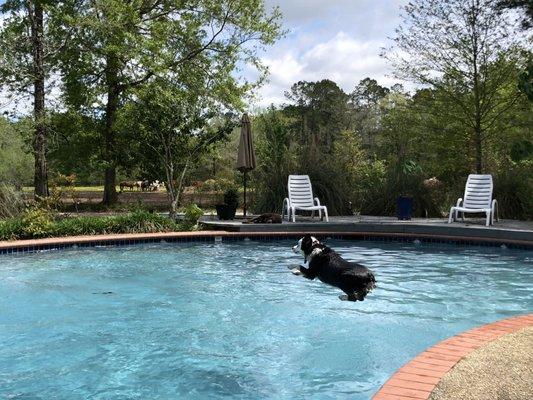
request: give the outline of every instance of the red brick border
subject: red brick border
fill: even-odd
[[[170,232],[150,233],[128,234],[114,234],[92,235],[77,236],[57,237],[38,239],[18,240],[8,241],[0,241],[0,250],[5,249],[12,249],[43,246],[49,246],[70,245],[87,243],[106,242],[113,243],[123,241],[161,240],[175,238],[200,238],[222,236],[227,236],[228,232],[222,231],[199,231],[197,232]]]
[[[431,393],[443,376],[450,370],[465,356],[481,346],[506,334],[515,332],[526,327],[533,326],[533,313],[502,320],[469,330],[453,337],[447,339],[427,349],[395,372],[372,398],[372,400],[399,400],[428,399]]]
[[[160,240],[169,239],[203,239],[219,237],[242,238],[266,237],[287,238],[302,236],[306,234],[312,234],[320,237],[329,236],[352,238],[378,237],[385,238],[405,238],[412,239],[454,241],[461,243],[484,243],[503,244],[523,246],[533,246],[532,241],[474,237],[408,233],[372,232],[314,231],[310,229],[305,231],[257,231],[253,232],[209,231],[179,232],[146,233],[130,234],[115,234],[57,237],[39,239],[4,241],[0,241],[0,250],[26,248],[30,247],[59,246],[81,244],[100,243],[111,244],[126,241]]]

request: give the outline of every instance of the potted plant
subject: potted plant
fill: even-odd
[[[239,197],[237,189],[233,187],[229,187],[224,193],[224,204],[218,204],[214,207],[216,207],[217,215],[220,220],[231,220],[235,218],[236,211],[238,204],[238,199]]]

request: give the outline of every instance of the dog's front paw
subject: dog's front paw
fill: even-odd
[[[292,270],[291,268],[291,273],[295,275],[303,275],[303,274],[299,268],[293,268]]]
[[[361,301],[364,300],[364,296],[361,300],[356,294],[350,295],[343,294],[345,295],[340,295],[338,296],[340,300],[345,301],[350,301],[355,302],[359,300]]]
[[[300,269],[300,267],[299,265],[295,265],[293,264],[292,266],[288,266],[288,269],[295,275],[303,275],[303,274]]]

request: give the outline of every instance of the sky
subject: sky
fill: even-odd
[[[367,77],[375,79],[382,85],[391,86],[399,81],[391,76],[391,71],[384,59],[379,56],[381,48],[390,44],[389,38],[399,24],[400,6],[406,4],[409,0],[264,0],[266,9],[270,10],[274,7],[279,7],[283,16],[282,27],[287,32],[285,36],[260,54],[261,61],[269,68],[269,78],[256,94],[253,106],[262,108],[272,104],[278,105],[287,102],[283,94],[289,90],[292,84],[301,80],[314,81],[325,79],[331,79],[347,92],[351,92],[359,81]],[[245,69],[244,77],[254,79],[254,73]],[[0,0],[1,5],[5,0]]]
[[[269,66],[270,78],[258,92],[257,105],[262,107],[285,102],[284,92],[290,89],[291,85],[301,80],[314,81],[324,79],[331,79],[347,92],[351,92],[359,81],[367,77],[375,79],[382,85],[391,86],[399,81],[390,76],[392,72],[384,59],[379,56],[380,49],[390,44],[390,38],[399,24],[400,6],[406,4],[406,0],[264,0],[267,9],[278,6],[283,14],[282,26],[287,32],[286,36],[265,51],[260,57],[265,65]]]

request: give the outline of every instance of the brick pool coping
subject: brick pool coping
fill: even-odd
[[[385,232],[371,232],[359,231],[355,232],[323,231],[314,231],[310,229],[299,231],[248,232],[210,231],[175,232],[93,235],[60,237],[26,240],[0,241],[0,254],[26,252],[61,249],[75,246],[84,247],[116,245],[128,245],[142,243],[154,243],[162,241],[174,242],[191,241],[206,241],[226,239],[231,240],[240,240],[248,238],[253,238],[267,240],[274,240],[300,237],[306,234],[313,234],[319,237],[328,237],[361,240],[391,241],[410,242],[418,239],[423,243],[449,243],[463,245],[475,245],[498,246],[505,245],[516,248],[533,250],[533,241],[525,240],[503,239],[480,237],[470,237],[434,234],[424,234]]]
[[[533,325],[533,313],[502,320],[472,329],[442,341],[421,353],[394,373],[389,379],[372,398],[372,400],[411,400],[415,399],[424,400],[429,398],[432,392],[446,373],[450,370],[464,357],[476,349],[483,346],[492,341],[505,335]]]

